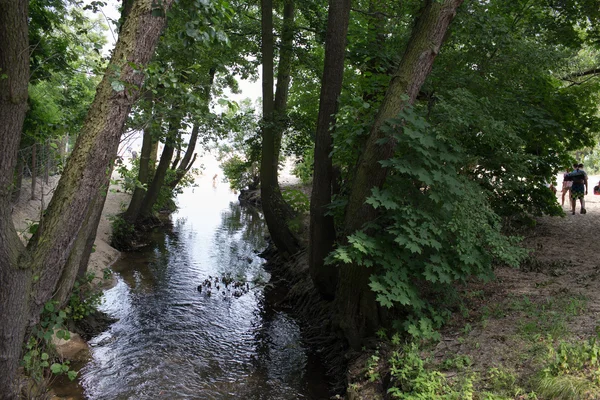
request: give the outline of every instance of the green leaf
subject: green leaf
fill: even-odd
[[[120,81],[116,80],[111,82],[111,87],[112,87],[114,91],[119,92],[124,91],[125,87],[125,85]]]
[[[69,371],[68,371],[67,375],[69,379],[69,380],[74,381],[77,376],[78,373],[75,371],[71,370]]]
[[[53,363],[50,367],[51,372],[54,374],[60,374],[62,371],[62,364],[57,363]]]

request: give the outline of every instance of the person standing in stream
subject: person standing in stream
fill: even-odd
[[[571,188],[572,210],[572,214],[575,215],[576,207],[576,202],[579,198],[581,206],[580,214],[586,214],[585,203],[585,195],[587,195],[587,191],[588,183],[587,175],[583,169],[583,164],[574,164],[574,171],[568,174],[567,177],[573,182]]]

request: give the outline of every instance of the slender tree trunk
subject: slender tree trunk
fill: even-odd
[[[176,143],[176,150],[175,157],[170,168],[170,169],[175,170],[178,166],[181,159],[181,140],[182,140],[180,131],[177,136]]]
[[[413,103],[424,81],[431,70],[435,58],[439,51],[449,26],[463,0],[445,0],[441,2],[433,0],[427,0],[413,29],[412,34],[398,68],[393,76],[358,164],[346,212],[344,227],[345,233],[349,235],[362,228],[365,223],[373,220],[376,216],[375,210],[365,203],[373,188],[383,187],[388,171],[380,165],[378,161],[389,159],[395,151],[395,144],[391,139],[383,145],[379,141],[386,136],[380,128],[388,120],[397,116],[404,107]],[[353,264],[343,266],[344,272],[340,277],[336,294],[336,303],[340,316],[340,325],[351,345],[356,348],[360,347],[362,338],[373,334],[380,324],[379,312],[375,297],[369,286],[371,270]]]
[[[31,200],[35,200],[35,194],[37,179],[37,168],[38,164],[37,159],[37,143],[34,143],[32,147],[31,168]]]
[[[12,202],[15,203],[19,200],[21,194],[24,168],[24,163],[22,157],[18,157],[16,166],[15,171],[16,171],[15,176],[14,185],[12,193]]]
[[[159,142],[158,140],[152,142],[151,150],[150,155],[150,161],[149,168],[150,166],[150,171],[154,171],[155,170],[158,159],[158,148]]]
[[[199,133],[199,125],[194,124],[192,131],[185,154],[180,164],[177,168],[175,178],[170,184],[171,189],[175,189],[185,175],[191,168],[196,158],[196,153],[194,153]],[[209,69],[209,82],[205,90],[206,104],[210,104],[212,86],[214,83],[214,79],[216,72],[216,68],[213,67]]]
[[[332,138],[330,129],[335,123],[335,117],[338,107],[338,100],[342,87],[347,30],[348,30],[351,0],[330,0],[328,18],[323,75],[320,98],[320,102],[315,142],[313,183],[311,198],[309,250],[309,269],[313,282],[321,294],[329,298],[334,297],[337,280],[337,270],[335,266],[323,264],[325,257],[331,252],[336,236],[333,217],[326,215],[327,207],[331,202],[333,175],[332,161],[330,156],[332,149]]]
[[[284,18],[278,75],[278,84],[277,93],[274,101],[273,94],[273,84],[274,80],[273,63],[274,52],[273,43],[272,0],[262,0],[261,4],[262,22],[262,44],[263,80],[262,84],[263,101],[262,147],[260,176],[261,184],[261,198],[266,222],[273,242],[282,254],[293,254],[301,249],[299,240],[290,229],[288,224],[295,215],[282,197],[278,182],[278,168],[282,129],[281,125],[282,117],[285,113],[289,85],[292,51],[294,6],[291,0],[286,1],[284,7]]]
[[[177,134],[178,129],[170,125],[169,131],[158,166],[157,167],[151,184],[146,193],[142,202],[137,220],[138,223],[151,217],[152,217],[152,209],[158,198],[160,191],[164,184],[167,171],[171,162],[175,150],[174,139]]]
[[[186,151],[175,173],[175,177],[173,181],[169,183],[170,189],[175,189],[178,184],[189,170],[195,160],[195,156],[196,156],[194,152],[198,136],[199,130],[199,126],[195,124],[193,127]]]
[[[42,159],[45,160],[44,169],[44,182],[47,186],[48,183],[50,170],[51,156],[50,146],[49,145],[47,140],[42,147],[43,151]]]
[[[17,397],[14,381],[26,327],[37,321],[42,307],[53,296],[63,273],[69,275],[71,271],[65,271],[65,265],[75,267],[80,264],[71,258],[71,253],[85,223],[89,218],[94,199],[99,195],[106,196],[106,181],[116,154],[120,136],[132,104],[138,96],[143,74],[133,70],[132,65],[144,67],[154,52],[155,46],[165,22],[164,18],[152,15],[151,0],[136,0],[123,26],[112,57],[111,64],[99,86],[74,150],[69,160],[47,211],[44,226],[40,227],[25,249],[18,238],[11,219],[9,206],[11,181],[26,107],[29,64],[27,29],[27,0],[0,0],[0,69],[9,78],[0,80],[0,143],[4,144],[0,156],[0,372],[0,399],[13,399]],[[116,92],[110,84],[116,79],[124,83],[126,90]],[[163,7],[168,10],[173,0],[162,0]],[[113,72],[119,71],[118,78]]]
[[[153,146],[153,138],[150,126],[147,126],[143,133],[143,139],[139,163],[140,163],[139,167],[138,180],[142,185],[147,185],[150,174],[150,159]],[[136,186],[128,207],[123,217],[128,223],[133,224],[136,220],[140,212],[142,203],[148,189]]]

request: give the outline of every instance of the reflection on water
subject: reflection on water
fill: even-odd
[[[264,284],[269,279],[256,252],[264,247],[265,226],[259,213],[239,206],[234,195],[221,185],[214,190],[210,186],[186,190],[178,199],[180,210],[172,216],[172,226],[153,233],[150,245],[142,251],[125,255],[114,268],[120,277],[117,286],[106,292],[103,310],[120,319],[108,331],[92,340],[93,359],[80,374],[86,397],[92,399],[320,399],[328,398],[319,369],[306,366],[315,364],[301,344],[298,325],[285,314],[272,309],[265,300]],[[213,288],[210,297],[206,291],[199,293],[196,287],[209,277],[226,275],[248,283],[250,290],[237,297],[229,290]]]

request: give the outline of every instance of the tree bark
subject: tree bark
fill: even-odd
[[[153,137],[149,126],[143,130],[143,139],[139,163],[140,163],[139,167],[138,180],[141,185],[147,185],[150,174],[150,161],[153,144]],[[125,221],[131,224],[134,224],[140,212],[143,200],[148,189],[136,186],[128,207],[123,216]]]
[[[273,242],[282,254],[292,255],[301,249],[298,237],[290,230],[288,222],[294,217],[294,213],[282,197],[278,182],[278,164],[282,130],[281,122],[285,114],[289,85],[292,53],[293,33],[294,5],[291,0],[284,1],[284,17],[278,74],[277,92],[274,100],[273,93],[274,72],[273,67],[274,47],[273,43],[272,0],[261,0],[261,6],[262,20],[261,24],[262,32],[262,43],[261,47],[263,79],[262,83],[263,99],[262,147],[260,176],[261,184],[261,197],[265,219]]]
[[[22,187],[23,175],[24,165],[22,157],[18,157],[16,166],[15,171],[15,176],[13,188],[12,193],[12,200],[14,204],[19,200],[21,193]]]
[[[182,138],[181,137],[181,133],[178,133],[176,141],[176,149],[175,158],[174,158],[171,166],[170,169],[175,170],[176,170],[178,166],[181,159],[181,142]]]
[[[326,207],[331,203],[332,193],[333,172],[332,161],[330,156],[332,149],[332,138],[330,129],[335,123],[335,117],[338,107],[338,99],[342,88],[345,51],[351,4],[350,0],[330,0],[325,48],[325,56],[315,143],[313,181],[310,208],[309,269],[313,282],[322,295],[328,298],[334,297],[337,280],[337,268],[332,265],[325,265],[324,260],[333,248],[336,236],[333,217],[326,215]]]
[[[176,187],[186,174],[191,168],[196,158],[196,154],[194,153],[198,137],[199,129],[199,125],[194,124],[188,144],[185,154],[175,173],[175,179],[170,184],[171,189],[175,189]],[[216,68],[213,67],[209,69],[209,83],[206,87],[205,92],[206,102],[207,106],[210,102],[212,85],[213,85],[216,72]],[[175,169],[174,165],[173,169]]]
[[[384,186],[388,170],[380,166],[379,161],[389,159],[395,152],[395,143],[391,139],[382,145],[379,141],[387,136],[380,129],[386,121],[397,116],[404,107],[413,103],[420,89],[431,69],[445,37],[448,28],[463,0],[446,0],[442,2],[427,0],[416,23],[400,63],[391,81],[358,164],[346,211],[344,227],[345,233],[349,235],[362,228],[363,225],[376,217],[376,211],[365,203],[373,188]],[[360,348],[362,338],[373,334],[380,323],[378,308],[375,297],[369,286],[371,271],[361,266],[351,264],[343,267],[336,293],[336,306],[340,315],[340,325],[351,345],[356,348]]]
[[[195,124],[193,127],[186,151],[175,173],[175,177],[173,181],[168,184],[173,191],[179,183],[190,169],[192,165],[195,160],[195,154],[194,152],[198,136],[199,130],[199,126]]]
[[[151,0],[136,0],[118,38],[109,68],[99,86],[74,150],[69,160],[47,211],[44,226],[40,227],[25,249],[18,238],[11,220],[9,203],[11,182],[26,107],[29,64],[27,29],[27,0],[0,0],[0,74],[6,74],[8,79],[0,79],[0,140],[4,148],[0,155],[0,372],[0,399],[12,399],[17,397],[14,381],[26,328],[37,321],[43,305],[51,299],[63,274],[71,274],[64,267],[75,268],[80,264],[70,256],[85,223],[89,222],[94,199],[99,195],[106,196],[106,181],[116,154],[120,136],[132,104],[137,99],[143,75],[133,69],[131,65],[143,68],[152,56],[157,41],[165,23],[165,18],[152,16]],[[111,85],[117,80],[125,86],[125,90],[115,91]],[[169,8],[173,0],[163,0],[165,10]]]
[[[165,141],[165,145],[158,165],[155,172],[152,182],[145,195],[141,205],[139,214],[135,223],[140,223],[147,219],[152,217],[152,210],[158,198],[160,191],[164,184],[167,171],[171,162],[175,150],[174,139],[177,134],[178,129],[170,125],[169,129],[169,133]]]
[[[35,195],[37,179],[37,172],[38,172],[37,168],[38,164],[37,159],[37,143],[32,144],[31,170],[31,195],[30,199],[35,201]]]
[[[28,305],[32,273],[31,269],[18,269],[19,260],[25,255],[25,249],[18,237],[12,222],[10,202],[13,177],[24,119],[27,108],[29,68],[28,33],[27,21],[28,11],[28,0],[0,0],[0,122],[0,142],[3,146],[0,156],[0,371],[0,399],[16,399],[15,377],[28,318]]]

